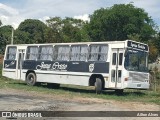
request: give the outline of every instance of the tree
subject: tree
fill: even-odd
[[[53,17],[55,18],[50,18],[50,19],[45,22],[47,22],[47,26],[49,27],[46,33],[46,38],[51,42],[77,42],[86,41],[90,41],[90,39],[88,35],[87,36],[87,32],[82,28],[84,27],[86,23],[84,21],[80,20],[67,17],[64,19],[59,18],[61,17]]]
[[[48,27],[45,33],[45,37],[48,43],[49,41],[50,43],[53,42],[53,43],[62,42],[62,34],[61,36],[62,32],[62,19],[59,17],[56,17],[52,18],[48,19],[50,20],[46,20],[47,25]]]
[[[86,38],[87,34],[85,34],[85,30],[84,32],[83,28],[85,24],[85,22],[81,20],[77,19],[70,18],[66,18],[62,21],[64,25],[62,28],[63,37],[65,42],[78,42],[85,41],[89,41],[89,39],[87,40],[83,40]]]
[[[159,53],[157,48],[154,44],[153,42],[149,42],[148,46],[149,44],[149,62],[152,63],[156,61]]]
[[[9,25],[7,26],[1,26],[0,29],[0,54],[4,54],[5,49],[6,45],[11,43],[11,35],[13,27]]]
[[[158,50],[159,54],[160,52],[160,31],[155,37],[155,38],[153,42],[155,46]]]
[[[128,39],[128,36],[131,36],[138,35],[140,40],[143,41],[147,41],[151,39],[155,33],[154,26],[155,28],[155,25],[153,21],[143,9],[139,8],[137,8],[131,4],[126,4],[128,5],[122,4],[116,4],[112,7],[108,8],[102,8],[98,10],[95,11],[93,15],[90,15],[90,23],[87,25],[88,33],[94,42],[95,41],[104,41],[119,40],[123,40]]]
[[[128,39],[136,41],[140,42],[138,41],[142,41],[139,34],[133,34],[135,33],[128,35],[127,34]]]
[[[0,21],[0,27],[2,24],[1,19]]]
[[[46,42],[44,36],[45,30],[46,32],[47,27],[44,23],[38,20],[30,19],[28,19],[20,23],[19,27],[18,28],[15,33],[16,39],[16,43],[28,43],[30,44],[35,43],[42,43]]]

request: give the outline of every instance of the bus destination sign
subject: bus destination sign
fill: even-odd
[[[128,41],[127,46],[133,48],[142,50],[147,51],[148,51],[148,46],[144,44],[139,43],[131,41]]]

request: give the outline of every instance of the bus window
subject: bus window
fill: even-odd
[[[88,45],[72,45],[71,48],[71,61],[87,61],[88,51]]]
[[[102,45],[100,46],[99,57],[99,61],[107,61],[108,47],[108,45]]]
[[[16,56],[16,54],[17,48],[15,47],[8,47],[7,52],[6,59],[9,60],[15,60]]]
[[[118,82],[121,83],[122,71],[123,70],[118,70]]]
[[[79,61],[80,59],[80,53],[81,53],[80,49],[80,45],[74,45],[72,46],[71,47],[71,61]]]
[[[116,65],[117,53],[113,53],[112,57],[113,55],[112,60],[112,65]]]
[[[90,52],[89,57],[89,61],[98,61],[98,60],[99,46],[97,45],[90,45]]]
[[[122,65],[123,57],[123,53],[119,53],[119,65]]]
[[[107,60],[108,46],[109,45],[90,45],[90,50],[89,61],[106,61]]]
[[[54,60],[64,61],[68,61],[69,60],[69,56],[70,48],[68,45],[60,46],[56,45],[54,48]]]
[[[40,46],[39,49],[39,59],[42,60],[53,60],[53,47],[51,46]]]
[[[111,73],[111,82],[115,82],[115,70],[112,70]]]
[[[81,50],[80,57],[80,61],[87,61],[88,55],[88,46],[86,45],[81,45]]]
[[[27,55],[26,59],[31,60],[37,60],[38,50],[38,46],[29,46],[27,49]]]
[[[127,54],[125,58],[124,67],[128,70],[135,71],[146,72],[148,71],[147,64],[147,57],[148,57],[146,52],[141,51],[137,50],[132,50],[128,49]]]

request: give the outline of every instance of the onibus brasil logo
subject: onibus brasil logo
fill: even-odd
[[[22,117],[42,117],[41,113],[39,112],[18,112],[20,111],[16,112],[10,112],[6,111],[8,112],[2,112],[2,117],[8,118],[12,118],[13,116],[13,118]]]

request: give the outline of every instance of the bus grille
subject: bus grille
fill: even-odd
[[[149,74],[142,73],[138,73],[130,72],[129,74],[129,78],[130,76],[132,78],[132,82],[145,82],[147,80],[148,81],[149,80],[148,75]]]

